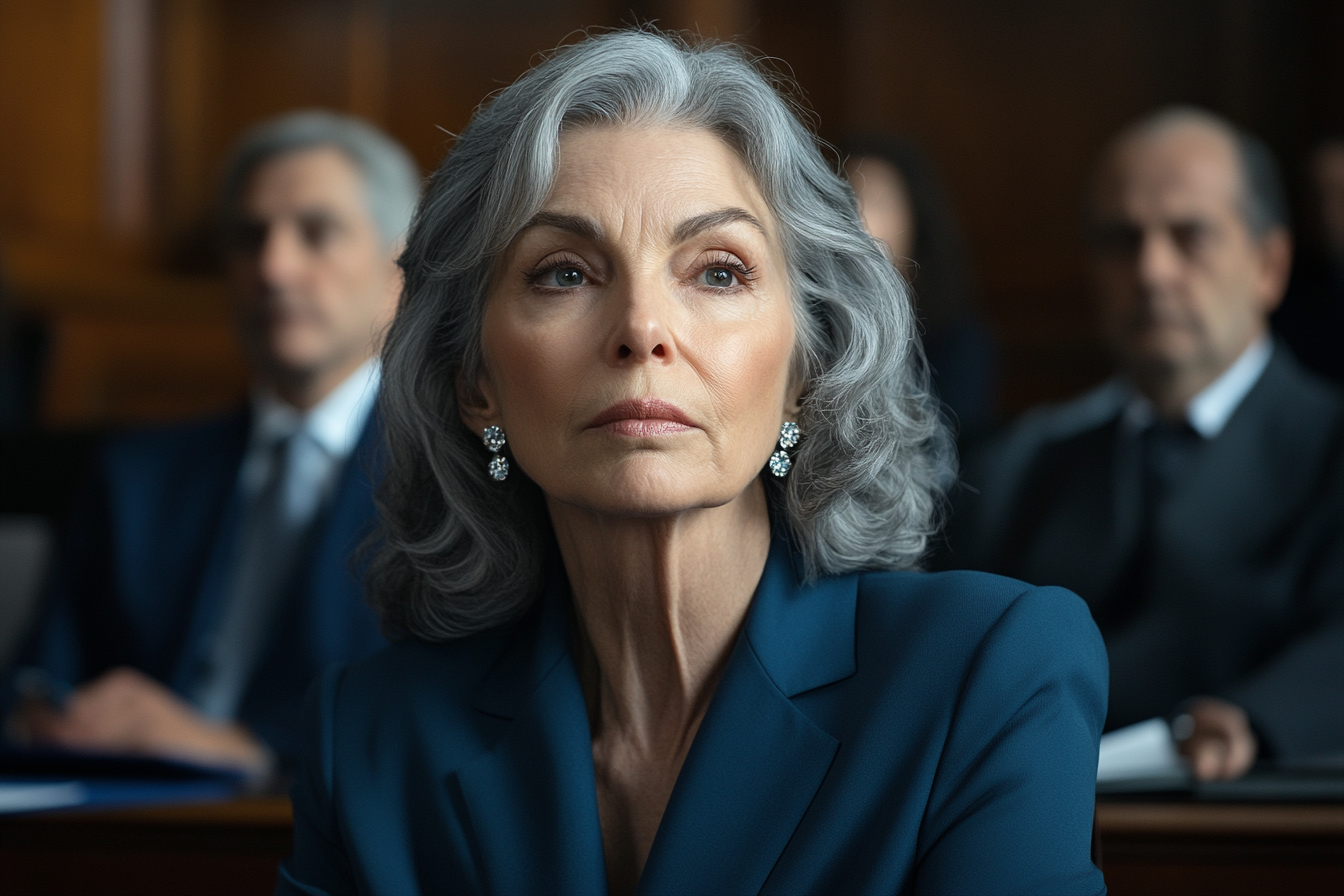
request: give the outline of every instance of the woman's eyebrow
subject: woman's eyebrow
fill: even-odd
[[[742,208],[730,207],[689,218],[678,225],[674,233],[674,242],[683,242],[706,230],[734,222],[745,222],[759,230],[763,236],[767,235],[764,227],[758,219]]]
[[[762,223],[753,215],[741,208],[730,207],[694,216],[680,223],[673,233],[673,242],[683,242],[704,231],[730,223],[743,222],[752,225],[764,236],[766,232]],[[569,232],[595,242],[603,242],[605,237],[602,228],[592,219],[578,215],[544,211],[536,213],[524,226],[522,230],[542,226],[551,227]]]
[[[594,220],[578,215],[541,211],[534,215],[524,226],[522,230],[542,226],[551,227],[575,234],[594,242],[604,242],[604,234],[600,226]]]

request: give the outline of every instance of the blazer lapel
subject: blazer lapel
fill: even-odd
[[[487,891],[502,894],[529,893],[603,893],[607,888],[587,712],[569,646],[568,596],[562,588],[552,588],[544,599],[535,626],[523,625],[474,696],[478,711],[512,720],[504,737],[490,752],[451,775],[447,785],[460,793],[470,837]]]
[[[243,503],[237,480],[244,456],[252,422],[251,410],[242,410],[231,418],[225,435],[220,441],[220,450],[213,463],[200,462],[201,469],[210,470],[217,479],[220,495],[228,496],[211,510],[218,521],[208,533],[209,546],[192,607],[190,619],[169,685],[182,694],[190,694],[195,687],[216,621],[221,612],[234,562],[242,519]]]
[[[1037,584],[1063,585],[1081,595],[1096,612],[1106,604],[1113,585],[1134,553],[1140,521],[1140,488],[1139,457],[1133,440],[1122,437],[1118,419],[1043,449],[1024,488],[1019,512],[993,570]]]
[[[1103,547],[1096,570],[1099,582],[1116,582],[1122,579],[1140,547],[1144,524],[1144,481],[1142,447],[1140,441],[1135,434],[1125,432],[1118,422],[1111,432],[1112,458],[1108,465],[1113,471],[1112,537]],[[1098,584],[1096,593],[1103,594],[1110,590]]]
[[[265,654],[283,663],[292,662],[295,644],[303,643],[306,660],[319,669],[331,663],[348,661],[379,647],[383,639],[374,636],[377,626],[376,617],[363,601],[363,579],[369,557],[360,552],[365,539],[372,533],[378,516],[373,495],[382,475],[381,427],[375,411],[370,413],[354,451],[341,466],[329,502],[314,525],[300,561],[295,565],[291,590],[296,598],[281,610],[289,619],[276,619]]]
[[[777,537],[747,620],[682,769],[659,828],[639,885],[640,893],[758,893],[785,848],[829,770],[840,744],[793,705],[790,697],[853,674],[856,578],[833,579],[808,588],[798,585],[784,539]]]

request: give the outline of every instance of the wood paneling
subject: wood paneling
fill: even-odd
[[[76,427],[97,423],[143,423],[194,416],[237,406],[245,396],[246,371],[231,327],[214,323],[114,318],[64,313],[53,321],[51,371],[43,398],[43,415],[49,426]]]
[[[87,232],[100,225],[100,144],[101,4],[95,0],[8,0],[0,4],[0,226],[6,231],[45,232]]]

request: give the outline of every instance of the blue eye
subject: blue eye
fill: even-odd
[[[584,285],[585,279],[583,272],[575,266],[565,266],[557,268],[550,272],[551,285],[563,288],[571,288]]]
[[[737,277],[734,271],[729,268],[720,266],[714,266],[706,269],[701,276],[705,285],[717,288],[730,288],[737,285]]]

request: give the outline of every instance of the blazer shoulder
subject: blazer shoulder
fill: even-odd
[[[227,414],[170,424],[122,430],[106,437],[100,451],[102,463],[111,472],[163,473],[184,464],[198,468],[209,459],[224,456],[240,455],[246,440],[250,415],[244,408]]]
[[[991,439],[967,454],[959,486],[952,492],[953,508],[946,535],[949,547],[934,558],[938,567],[963,566],[993,568],[999,565],[1003,534],[1011,530],[1029,491],[1028,486],[1049,458],[1068,457],[1071,463],[1082,462],[1105,453],[1113,427],[1124,405],[1126,391],[1115,380],[1065,404],[1035,409]]]
[[[994,437],[985,442],[968,456],[968,466],[996,468],[1026,466],[1044,446],[1068,441],[1098,430],[1118,417],[1126,402],[1126,392],[1119,380],[1112,380],[1084,394],[1064,403],[1037,407],[1024,414],[1021,418],[1005,427]]]
[[[993,615],[1001,614],[1016,600],[1081,600],[1065,589],[1038,587],[1014,578],[985,572],[966,570],[954,570],[941,572],[899,571],[881,571],[864,573],[858,577],[858,587],[861,601],[873,602],[874,606],[897,611],[906,608],[919,607],[938,612],[958,613],[973,609]]]
[[[473,692],[489,673],[511,637],[513,626],[508,626],[445,642],[430,642],[410,637],[398,638],[365,658],[350,664],[340,676],[340,701],[343,715],[371,713],[389,710],[403,711],[425,706],[441,712],[445,706],[466,707]]]
[[[1263,392],[1263,404],[1276,413],[1298,421],[1301,425],[1317,429],[1326,428],[1335,429],[1344,424],[1344,388],[1312,372],[1301,365],[1285,345],[1276,342],[1273,354],[1261,381],[1263,388],[1252,392]]]
[[[886,638],[898,632],[916,631],[948,650],[958,650],[965,655],[974,654],[985,641],[1011,628],[1011,637],[1041,643],[1063,643],[1087,645],[1088,651],[1100,651],[1104,658],[1100,636],[1084,601],[1070,590],[1054,586],[1036,586],[1008,577],[976,571],[960,570],[934,573],[912,572],[886,572],[861,575],[859,582],[860,612],[866,623],[861,628],[861,638]]]

